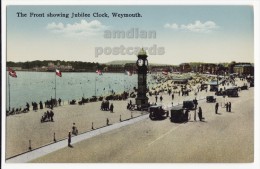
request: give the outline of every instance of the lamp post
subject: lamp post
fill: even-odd
[[[217,91],[218,93],[219,80],[219,66],[217,66],[217,71],[216,69],[217,77]]]
[[[8,87],[9,91],[8,89],[9,97],[9,99],[8,97],[9,101],[9,113],[11,109],[10,106],[10,75],[8,73],[7,77],[8,75]]]
[[[97,78],[95,76],[95,96],[97,96],[96,93],[96,84]]]

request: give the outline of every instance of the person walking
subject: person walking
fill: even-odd
[[[189,114],[189,110],[185,110],[184,117],[185,115],[185,121],[188,122],[190,118],[188,117],[190,117]]]
[[[160,102],[162,102],[163,98],[161,94],[160,98]]]
[[[229,105],[228,101],[225,105],[226,109],[226,112],[229,112]]]
[[[195,100],[194,98],[193,102],[195,106],[195,109],[197,109],[198,102],[195,96]]]
[[[174,93],[172,93],[172,100],[174,100]]]
[[[43,105],[41,100],[39,103],[40,107],[40,109],[43,109]]]
[[[68,147],[72,147],[71,144],[71,132],[69,130],[68,139]]]
[[[110,112],[113,113],[113,109],[114,109],[113,103],[111,103],[110,108]]]
[[[216,103],[215,108],[215,114],[218,114],[218,111],[219,103]]]
[[[228,107],[228,111],[231,112],[231,102],[229,102]]]
[[[61,105],[61,99],[60,98],[58,99],[59,105],[60,107]]]
[[[158,96],[157,95],[155,96],[156,102],[157,103]]]
[[[198,115],[201,122],[203,118],[202,111],[201,107],[200,106],[199,108]]]
[[[29,112],[30,106],[28,102],[27,101],[26,106],[26,107]]]
[[[52,110],[49,112],[50,118],[50,119],[53,123],[54,119],[53,121],[54,113]]]

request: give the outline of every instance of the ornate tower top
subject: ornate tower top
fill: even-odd
[[[138,55],[147,55],[145,50],[142,48],[138,53]]]

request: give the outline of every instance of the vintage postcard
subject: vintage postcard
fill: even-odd
[[[3,72],[2,115],[4,123],[4,149],[3,156],[5,165],[16,163],[74,163],[168,163],[172,164],[181,163],[246,163],[250,169],[255,162],[255,111],[255,38],[255,11],[254,4],[227,5],[223,4],[134,4],[113,4],[109,5],[85,4],[12,4],[5,5],[6,20],[5,31],[5,49],[2,62]]]

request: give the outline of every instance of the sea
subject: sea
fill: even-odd
[[[113,92],[118,93],[122,93],[123,91],[132,92],[134,87],[137,87],[137,74],[130,76],[123,73],[103,73],[101,76],[96,73],[82,72],[83,73],[66,72],[62,72],[62,77],[57,76],[54,72],[34,72],[16,71],[17,78],[13,78],[7,74],[6,87],[6,107],[8,111],[9,105],[9,82],[10,84],[10,108],[24,108],[27,102],[31,105],[32,102],[37,102],[38,104],[41,100],[44,104],[45,101],[55,97],[55,80],[56,82],[56,99],[60,98],[62,101],[66,101],[74,99],[78,100],[82,98],[89,98],[93,96],[105,96],[110,94]],[[153,83],[151,83],[151,75],[148,74],[147,80],[148,86]]]

